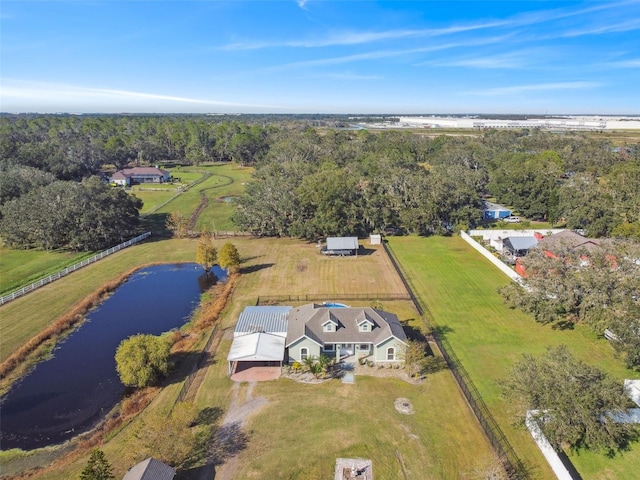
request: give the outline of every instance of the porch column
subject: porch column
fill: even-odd
[[[339,363],[340,361],[340,344],[336,344],[336,363]]]

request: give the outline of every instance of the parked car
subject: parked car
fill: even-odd
[[[521,221],[520,217],[511,215],[512,216],[508,216],[502,219],[504,222],[511,223],[520,223]]]

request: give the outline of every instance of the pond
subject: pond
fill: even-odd
[[[103,303],[87,315],[87,321],[54,349],[52,358],[38,364],[32,372],[13,387],[2,400],[0,411],[0,449],[20,448],[26,450],[57,444],[95,427],[120,400],[125,388],[117,375],[114,356],[119,343],[130,336],[141,333],[157,335],[183,325],[197,306],[202,292],[216,281],[226,279],[226,272],[215,266],[212,275],[206,275],[198,264],[156,265],[138,270]]]

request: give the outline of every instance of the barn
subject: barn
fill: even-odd
[[[356,237],[327,237],[326,242],[326,246],[321,250],[321,254],[339,256],[346,256],[357,255],[359,249],[358,238]]]
[[[498,220],[507,217],[511,215],[511,210],[510,210],[503,206],[492,202],[484,201],[483,204],[483,218],[486,220]]]

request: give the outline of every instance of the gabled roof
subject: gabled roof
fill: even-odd
[[[240,315],[233,334],[237,335],[255,332],[280,333],[285,336],[287,331],[287,316],[292,307],[288,306],[247,306]]]
[[[129,176],[134,175],[155,175],[162,176],[169,175],[168,171],[154,167],[135,167],[131,168],[126,168],[120,171],[125,175]]]
[[[336,308],[313,304],[309,304],[299,307],[292,308],[289,315],[289,325],[286,345],[289,346],[301,338],[306,337],[320,344],[331,343],[369,343],[376,344],[392,336],[402,341],[406,341],[406,336],[397,317],[393,314],[367,307]],[[324,332],[322,326],[332,317],[338,320],[339,326],[335,332]],[[360,332],[359,325],[365,320],[374,324],[370,332]]]
[[[508,248],[513,251],[522,250],[527,250],[537,245],[539,240],[534,236],[526,237],[508,237],[504,239],[503,244]]]
[[[327,250],[356,250],[359,248],[358,241],[358,237],[328,237],[326,240],[326,244]]]
[[[573,250],[579,248],[587,248],[585,249],[599,248],[599,241],[594,239],[589,239],[569,230],[567,230],[545,237],[538,242],[539,247],[552,252],[563,247]]]
[[[285,343],[285,338],[282,336],[260,332],[256,332],[240,336],[234,338],[228,357],[228,361],[282,361],[284,357]]]
[[[153,458],[147,458],[147,459],[135,465],[129,469],[123,478],[123,480],[172,480],[176,474],[176,470],[160,461]]]

